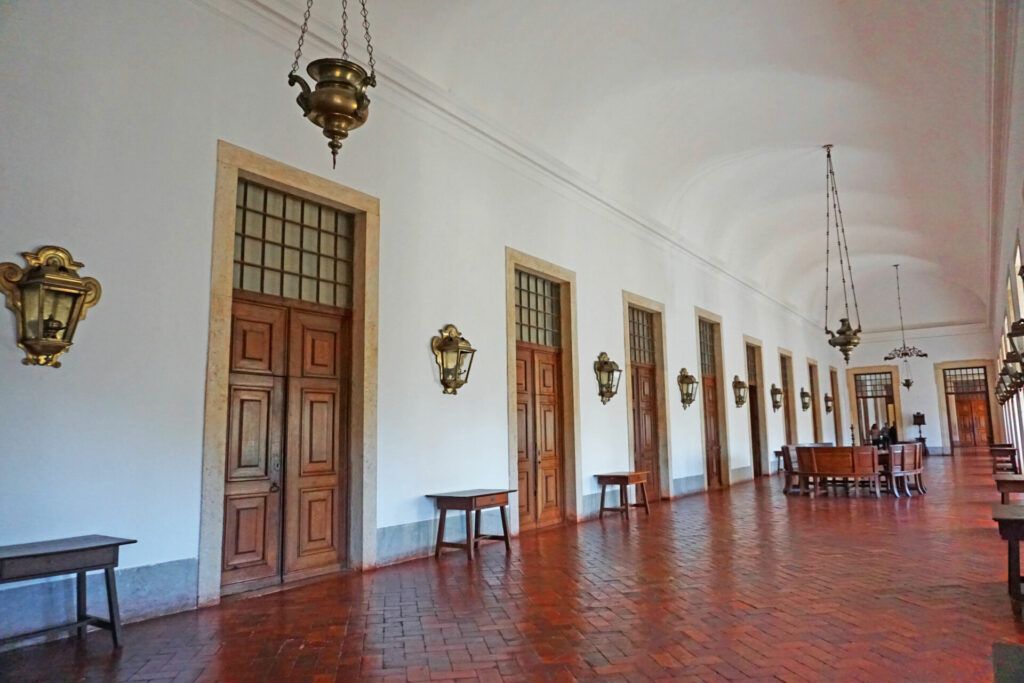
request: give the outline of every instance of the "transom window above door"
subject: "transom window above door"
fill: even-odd
[[[354,217],[340,210],[240,178],[237,184],[233,284],[234,288],[293,299],[348,308],[352,305]]]
[[[560,326],[560,289],[559,284],[533,274],[517,271],[515,299],[517,341],[555,347],[561,347]]]
[[[655,364],[654,326],[654,318],[653,313],[629,306],[628,311],[629,334],[631,361],[636,363]]]

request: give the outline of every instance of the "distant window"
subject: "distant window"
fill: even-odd
[[[353,216],[342,211],[244,179],[239,179],[236,210],[233,283],[235,288],[294,299],[348,308],[352,306],[353,258]]]

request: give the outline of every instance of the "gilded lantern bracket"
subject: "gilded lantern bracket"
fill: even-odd
[[[22,253],[27,265],[23,268],[11,262],[0,263],[0,289],[6,297],[6,305],[16,316],[18,346],[27,353],[22,364],[61,367],[58,357],[70,348],[77,325],[86,315],[87,310],[98,302],[101,295],[101,285],[92,277],[79,277],[78,270],[83,264],[74,260],[68,250],[54,246],[44,246],[36,252]]]

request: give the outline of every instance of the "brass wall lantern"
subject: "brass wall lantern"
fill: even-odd
[[[602,404],[606,404],[617,393],[622,372],[617,363],[611,360],[606,352],[601,352],[598,357],[593,366],[598,386],[598,394],[601,399]]]
[[[698,379],[689,373],[686,368],[682,368],[677,377],[677,383],[680,391],[681,399],[684,410],[694,402],[698,385]]]
[[[1020,319],[1012,323],[1007,336],[1009,342],[1012,350],[1019,354],[1024,353],[1024,319]]]
[[[746,403],[747,397],[747,391],[748,387],[747,383],[741,380],[738,375],[734,375],[734,379],[732,382],[732,388],[734,395],[735,403],[736,407],[741,407]]]
[[[773,412],[777,412],[782,406],[783,390],[773,383],[770,388],[770,395],[772,403]]]
[[[6,297],[6,305],[15,314],[18,328],[18,346],[27,353],[22,364],[61,367],[59,357],[71,347],[78,323],[85,318],[86,311],[98,302],[102,291],[99,283],[92,277],[81,278],[76,271],[84,265],[75,261],[67,250],[57,246],[44,246],[34,253],[25,251],[22,255],[27,264],[24,269],[11,262],[0,263],[0,289]]]
[[[311,13],[313,0],[308,0],[288,81],[289,86],[300,85],[301,91],[296,100],[306,118],[322,130],[332,154],[332,166],[336,166],[337,154],[350,131],[362,126],[367,120],[370,101],[367,95],[368,88],[376,86],[375,62],[370,34],[366,0],[360,0],[362,21],[368,59],[369,74],[363,66],[348,58],[348,0],[341,0],[341,57],[326,57],[309,62],[307,72],[315,83],[315,89],[311,89],[307,82],[297,73]]]
[[[809,392],[802,386],[799,394],[801,403],[802,410],[806,412],[810,408],[811,404],[811,396]]]
[[[826,415],[832,413],[834,406],[834,399],[829,393],[825,393],[823,397],[825,408]]]
[[[448,323],[440,331],[440,336],[432,337],[431,346],[439,371],[439,379],[445,394],[457,394],[457,390],[467,384],[475,353],[475,350],[454,325]]]

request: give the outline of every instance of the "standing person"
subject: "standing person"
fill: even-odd
[[[889,442],[892,444],[898,443],[898,434],[896,426],[894,422],[889,428],[888,433]]]
[[[887,448],[889,444],[889,424],[887,420],[881,428],[880,433],[879,445],[883,447],[883,448]]]
[[[871,444],[877,446],[880,444],[880,432],[879,427],[877,423],[872,423],[869,433],[869,436]]]

